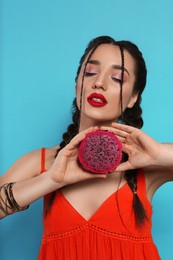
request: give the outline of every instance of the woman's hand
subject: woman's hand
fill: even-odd
[[[78,147],[81,141],[85,138],[86,134],[96,130],[98,128],[96,127],[90,127],[90,128],[77,134],[70,142],[70,143],[63,148],[58,154],[53,164],[49,170],[47,172],[48,176],[55,182],[60,184],[63,186],[85,180],[95,178],[104,178],[107,176],[104,174],[93,174],[88,172],[84,170],[79,166],[78,159]]]
[[[138,168],[145,167],[153,165],[158,165],[162,164],[161,160],[160,155],[162,148],[163,145],[157,142],[152,138],[142,131],[136,128],[129,126],[121,124],[116,123],[112,123],[112,127],[102,127],[100,128],[104,130],[106,129],[114,133],[122,143],[122,150],[128,155],[128,159],[127,161],[120,164],[116,169],[116,171],[123,171]]]

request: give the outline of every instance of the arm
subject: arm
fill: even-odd
[[[78,146],[87,133],[91,132],[95,128],[90,128],[75,136],[68,145],[60,151],[58,155],[54,161],[55,151],[51,153],[50,159],[47,164],[47,170],[44,174],[39,174],[40,170],[40,151],[34,152],[21,158],[17,163],[10,168],[8,172],[1,177],[0,182],[0,187],[6,183],[11,182],[16,182],[13,186],[13,194],[16,201],[20,207],[25,207],[29,204],[33,202],[41,197],[62,187],[71,184],[93,178],[104,178],[106,175],[97,176],[93,174],[89,174],[81,168],[78,164]],[[5,193],[3,187],[3,192],[1,189],[1,196],[4,202],[5,200]],[[3,218],[5,215],[1,209],[0,212],[0,218]],[[8,215],[15,212],[12,210],[8,209]]]
[[[166,167],[166,170],[170,169],[171,171],[173,168],[173,144],[169,143],[162,144],[156,141],[151,137],[145,133],[141,130],[130,126],[114,123],[113,122],[114,132],[119,138],[122,143],[123,147],[123,151],[128,154],[128,161],[123,163],[119,166],[117,170],[124,170],[145,167],[143,168],[150,166],[159,168]]]
[[[123,171],[132,169],[143,168],[145,173],[147,186],[147,191],[151,199],[156,190],[164,183],[169,181],[173,181],[173,144],[167,143],[162,144],[156,141],[148,135],[142,131],[136,128],[129,126],[117,123],[113,123],[111,128],[104,127],[101,129],[106,129],[111,131],[115,133],[115,134],[119,139],[122,143],[122,148],[124,152],[128,155],[128,160],[120,164],[116,169],[116,171]]]
[[[16,183],[12,187],[12,191],[15,199],[21,208],[26,206],[38,198],[42,196],[42,192],[38,189],[42,187],[42,184],[44,189],[45,176],[40,175],[41,167],[41,150],[37,150],[29,153],[23,156],[12,165],[7,171],[4,175],[0,176],[0,183],[1,191],[0,198],[1,206],[6,209],[4,202],[8,205],[9,204],[5,193],[4,185],[10,183]],[[52,149],[47,149],[47,156],[46,167],[50,167],[51,162],[52,158],[55,154],[55,148],[50,148]],[[0,209],[0,218],[5,217],[4,211]],[[8,208],[8,209],[8,215],[14,212]],[[38,186],[37,190],[33,187]],[[40,180],[40,185],[37,184]],[[10,187],[8,186],[7,193]]]

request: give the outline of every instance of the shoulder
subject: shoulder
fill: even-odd
[[[57,150],[59,149],[59,146],[55,146],[50,148],[45,148],[45,170],[48,170],[51,166],[53,163],[55,159],[57,154]]]
[[[5,183],[12,182],[22,181],[36,176],[40,174],[41,170],[41,163],[42,149],[38,149],[30,152],[22,156],[0,177],[0,186]],[[53,147],[45,149],[45,166],[46,170],[50,168],[54,160],[58,146]]]

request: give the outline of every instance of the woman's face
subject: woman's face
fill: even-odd
[[[114,45],[106,44],[102,44],[97,48],[91,56],[87,64],[85,72],[84,80],[82,97],[81,120],[81,124],[88,121],[92,121],[92,124],[105,124],[107,125],[117,120],[121,114],[120,93],[120,83],[122,75],[122,62],[121,53],[119,47]],[[124,111],[126,107],[132,107],[137,99],[137,94],[133,94],[133,88],[135,80],[135,62],[132,56],[125,50],[124,53],[124,77],[122,97],[123,109]],[[86,57],[78,77],[76,90],[78,109],[80,106],[80,100],[82,81],[82,77],[84,69],[84,65],[88,57]]]

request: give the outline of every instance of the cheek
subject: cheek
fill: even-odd
[[[80,103],[81,93],[82,83],[82,79],[83,78],[79,77],[76,84],[76,95],[77,105],[79,109],[80,107]],[[82,95],[83,97],[84,94],[84,90]]]
[[[128,91],[124,91],[123,96],[123,105],[125,109],[128,105],[132,97],[132,93],[133,93],[131,89],[131,91],[127,90]]]
[[[112,90],[110,91],[109,92],[109,99],[113,102],[111,103],[118,104],[119,103],[120,97],[120,88],[118,84],[117,86],[113,86]]]
[[[80,92],[81,88],[81,86],[80,88],[78,82],[76,85],[76,98],[78,109],[80,105],[80,94],[81,90]]]
[[[76,87],[76,95],[78,109],[80,106],[81,90],[82,88],[82,73],[81,71],[77,80]],[[86,82],[86,78],[83,83],[83,87],[82,100],[83,98],[82,103],[84,104],[85,97],[86,85],[87,85]]]
[[[80,92],[82,84],[82,74],[83,76],[82,72],[80,72],[77,79],[76,84],[76,95]]]

